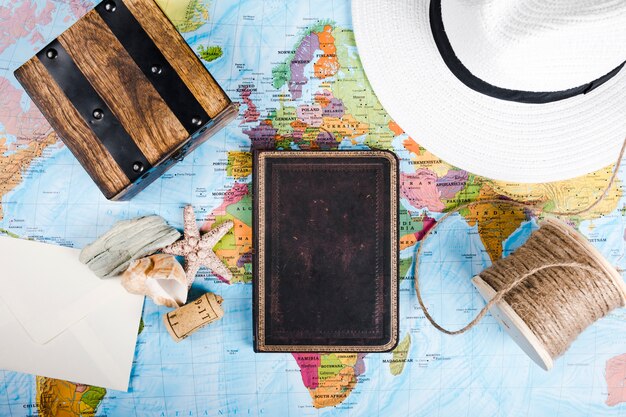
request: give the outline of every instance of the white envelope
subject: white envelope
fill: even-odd
[[[144,297],[127,293],[118,279],[100,279],[78,260],[79,250],[18,239],[0,237],[0,368],[118,390],[127,391],[129,382]]]

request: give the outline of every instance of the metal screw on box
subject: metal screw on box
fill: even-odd
[[[143,164],[140,162],[135,162],[133,165],[133,171],[140,173],[143,172],[144,168]]]
[[[104,5],[105,10],[109,12],[115,12],[116,8],[116,5],[114,1],[107,1]]]

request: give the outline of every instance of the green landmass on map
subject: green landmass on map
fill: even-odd
[[[0,228],[0,233],[8,236],[14,238],[20,238],[20,236],[9,231],[4,229]]]
[[[207,62],[211,62],[219,58],[223,55],[223,49],[219,46],[213,46],[205,47],[204,45],[200,45],[197,50],[201,58]]]
[[[81,400],[95,410],[96,410],[99,404],[106,394],[107,390],[103,388],[92,386],[90,386],[88,390],[83,394]]]
[[[252,198],[251,193],[248,193],[237,203],[228,206],[226,210],[227,213],[240,220],[245,224],[250,227],[252,227]]]
[[[192,32],[198,29],[209,20],[209,11],[211,0],[155,0],[166,15],[172,22],[180,33],[185,33]]]
[[[390,369],[390,373],[395,376],[400,375],[405,367],[407,360],[408,354],[411,344],[411,340],[410,333],[407,333],[402,340],[392,352],[392,358],[389,365]]]
[[[410,258],[402,258],[400,259],[400,263],[399,272],[400,280],[407,278],[411,278],[406,276],[413,262],[413,257],[408,257]]]

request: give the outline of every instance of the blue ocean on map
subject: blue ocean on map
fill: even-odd
[[[223,250],[234,252],[238,279],[228,286],[203,268],[197,276],[189,300],[211,290],[224,298],[224,317],[180,343],[174,343],[163,326],[162,316],[170,310],[146,299],[128,393],[108,389],[92,402],[82,399],[79,381],[58,382],[74,395],[69,399],[56,392],[45,394],[68,407],[64,416],[126,417],[241,416],[295,417],[418,416],[597,417],[626,415],[626,311],[617,310],[583,332],[549,373],[536,366],[489,315],[469,332],[454,337],[440,333],[428,323],[415,295],[415,259],[422,234],[454,206],[492,194],[514,195],[517,189],[510,184],[499,184],[452,167],[419,146],[419,138],[411,138],[392,122],[372,91],[360,65],[357,48],[351,33],[350,0],[307,1],[271,0],[158,0],[159,5],[189,26],[180,33],[198,55],[202,46],[221,51],[213,60],[203,62],[233,101],[239,103],[239,117],[129,202],[107,202],[68,148],[58,140],[17,172],[23,179],[1,195],[0,233],[81,248],[108,230],[116,221],[155,213],[182,230],[182,208],[193,203],[199,221],[229,215],[248,228],[251,195],[232,197],[232,190],[246,190],[251,181],[250,147],[264,141],[282,148],[313,149],[319,135],[329,134],[339,149],[368,149],[379,146],[394,151],[400,160],[400,177],[416,187],[401,189],[400,217],[415,228],[400,239],[407,242],[399,253],[403,274],[399,286],[400,347],[393,352],[376,354],[319,355],[319,371],[311,383],[293,354],[254,354],[253,349],[251,249],[239,241]],[[449,216],[425,242],[419,268],[419,284],[429,311],[446,328],[457,329],[470,322],[485,304],[470,279],[497,260],[489,234],[503,231],[480,229],[490,218],[473,219],[465,212]],[[18,0],[0,3],[0,95],[20,88],[11,72],[96,3],[90,0]],[[616,267],[626,269],[626,244],[623,185],[626,175],[623,168],[602,212],[568,219]],[[35,376],[0,370],[0,417],[53,416],[41,393],[52,381]],[[12,122],[31,107],[27,94],[7,107],[0,101],[0,164],[29,147],[29,121]],[[549,200],[577,201],[571,190],[593,197],[608,183],[606,172],[598,172],[575,184],[536,186],[536,194]],[[517,222],[497,244],[505,257],[524,243],[543,218],[534,216]],[[301,50],[305,37],[327,37],[314,51]],[[342,117],[321,116],[323,107],[333,99],[341,111]],[[313,121],[297,114],[304,106],[321,114]],[[294,63],[297,53],[311,57]]]

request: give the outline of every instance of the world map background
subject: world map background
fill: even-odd
[[[381,108],[361,68],[351,26],[349,1],[229,0],[161,0],[157,1],[233,100],[241,104],[239,118],[130,202],[108,203],[32,104],[12,75],[12,71],[96,4],[86,0],[2,0],[0,6],[0,233],[74,247],[85,246],[121,219],[155,213],[182,229],[182,206],[191,202],[205,231],[217,220],[232,219],[236,227],[218,245],[218,254],[235,274],[230,286],[204,271],[197,277],[190,300],[210,289],[224,297],[225,318],[176,345],[163,329],[161,317],[167,310],[146,300],[129,393],[0,370],[0,416],[78,416],[214,416],[237,415],[300,416],[438,416],[626,416],[626,311],[619,310],[584,332],[548,374],[533,364],[489,316],[468,334],[452,337],[438,333],[426,322],[416,300],[411,278],[418,241],[443,213],[461,203],[498,196],[544,201],[544,208],[570,210],[587,205],[602,194],[612,170],[608,168],[570,181],[532,186],[494,182],[450,166],[419,146],[419,138],[409,138]],[[373,148],[392,149],[401,159],[401,276],[400,297],[400,345],[392,354],[254,354],[252,350],[251,265],[251,147],[292,149]],[[484,204],[475,205],[448,220],[427,243],[422,261],[423,289],[431,313],[446,326],[457,327],[469,321],[484,304],[470,284],[471,277],[524,242],[538,222],[527,211]],[[592,212],[569,219],[614,265],[626,270],[623,172],[619,172],[617,184]]]

